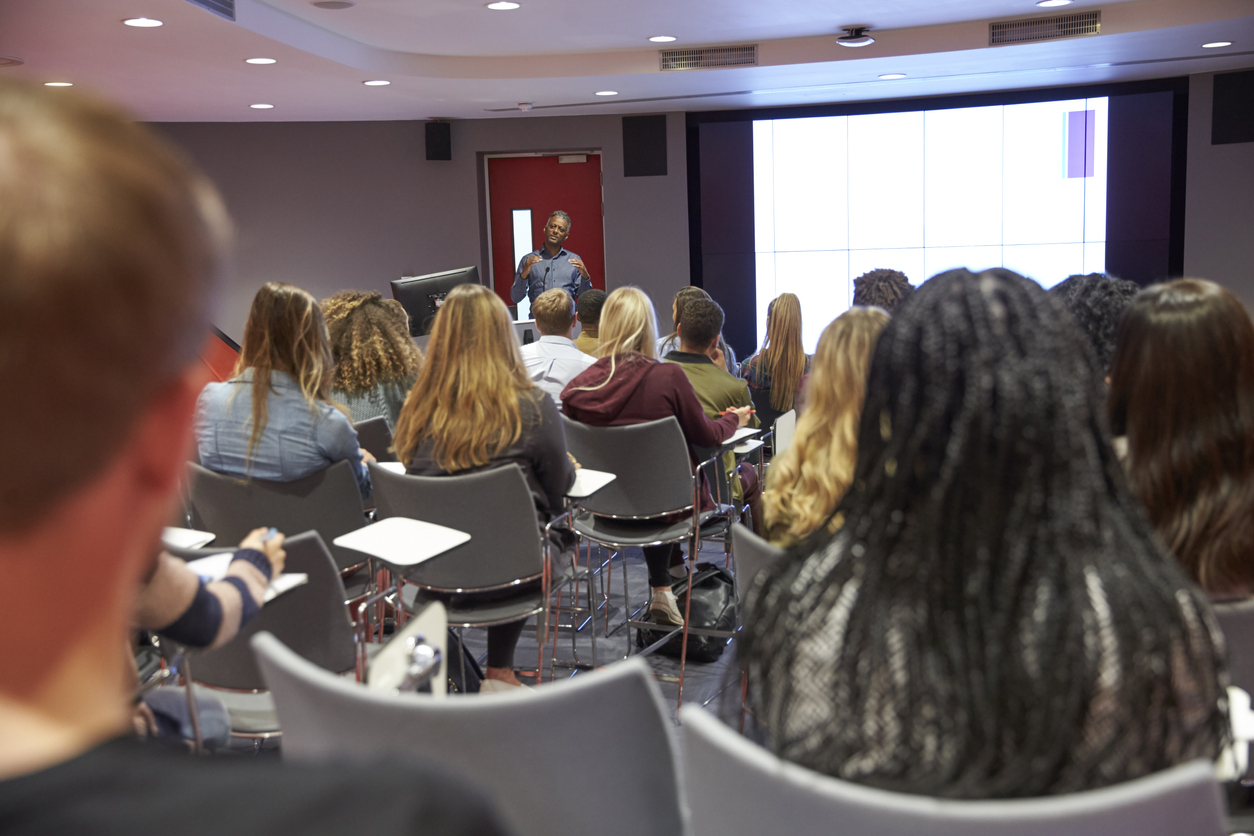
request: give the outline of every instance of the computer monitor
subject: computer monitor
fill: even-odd
[[[458,285],[470,283],[480,284],[476,265],[427,275],[401,278],[390,282],[394,298],[399,301],[409,315],[411,336],[417,337],[429,335],[433,321],[448,292]]]

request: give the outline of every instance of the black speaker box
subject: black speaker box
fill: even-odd
[[[624,177],[667,175],[667,151],[666,114],[643,116],[622,116]]]
[[[448,161],[452,159],[451,152],[451,122],[427,122],[425,126],[426,159]]]
[[[1212,133],[1211,145],[1254,142],[1254,69],[1240,72],[1218,74],[1213,77]]]

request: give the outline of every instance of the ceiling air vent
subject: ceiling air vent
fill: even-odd
[[[235,21],[235,0],[187,0],[191,3],[207,10],[230,21]]]
[[[1046,17],[1038,17],[1020,20],[989,23],[989,45],[1000,45],[1030,43],[1063,39],[1100,34],[1101,15],[1100,11],[1092,11]]]
[[[666,71],[749,66],[756,66],[758,62],[758,45],[747,45],[716,47],[659,50],[660,70]]]

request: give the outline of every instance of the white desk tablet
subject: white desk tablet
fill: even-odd
[[[368,554],[394,566],[415,566],[467,542],[472,538],[470,534],[440,525],[402,517],[391,517],[338,537],[333,541],[335,545]]]
[[[571,488],[567,491],[566,496],[572,499],[583,499],[597,492],[616,479],[616,474],[585,468],[581,468],[576,471],[576,478]]]
[[[721,446],[733,445],[762,431],[758,428],[743,427],[738,429],[726,440],[722,442]]]
[[[749,440],[733,448],[733,452],[737,455],[745,455],[751,453],[755,450],[764,446],[764,442],[757,440]]]
[[[162,537],[162,542],[167,548],[188,549],[195,549],[200,548],[213,541],[216,537],[213,533],[178,527],[164,527]]]
[[[376,462],[377,466],[383,468],[400,475],[406,475],[406,467],[403,463],[397,462]]]

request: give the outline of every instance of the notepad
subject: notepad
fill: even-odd
[[[571,488],[567,491],[566,496],[573,499],[580,499],[585,498],[600,490],[617,478],[616,474],[584,468],[579,468],[576,472],[575,480]]]
[[[225,552],[186,562],[187,567],[208,582],[219,581],[226,577],[228,568],[234,556],[234,552]],[[263,603],[268,602],[282,594],[308,582],[308,575],[304,573],[283,573],[271,580],[267,588]]]
[[[216,537],[213,533],[178,527],[167,527],[163,529],[162,542],[167,548],[184,549],[193,549],[200,548],[213,541]]]
[[[462,531],[431,523],[403,517],[391,517],[338,537],[333,541],[335,545],[368,554],[395,566],[415,566],[465,543],[471,539],[471,535]]]
[[[744,427],[738,429],[726,440],[721,444],[724,446],[737,443],[747,438],[760,432],[761,430],[757,428]]]

